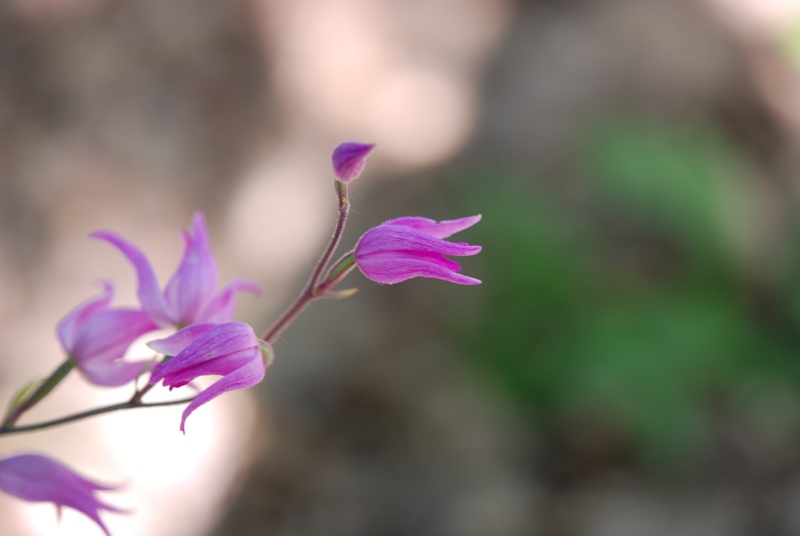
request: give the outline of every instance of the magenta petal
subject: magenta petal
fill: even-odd
[[[111,283],[107,282],[103,282],[104,291],[102,295],[85,302],[74,309],[65,317],[60,321],[57,327],[57,333],[63,348],[68,354],[72,353],[75,342],[76,333],[87,320],[101,311],[107,309],[113,298],[113,287]]]
[[[214,398],[226,392],[233,390],[247,388],[255,385],[262,381],[265,375],[265,368],[259,353],[259,357],[250,361],[250,362],[220,379],[198,395],[183,411],[180,428],[181,432],[185,433],[185,422],[189,415],[202,405],[208,402]]]
[[[116,488],[95,483],[78,475],[62,464],[48,457],[36,454],[24,454],[0,460],[0,490],[25,501],[36,502],[53,502],[57,508],[68,507],[80,511],[91,519],[109,536],[109,531],[98,514],[102,511],[123,512],[122,510],[104,503],[95,496],[96,491],[111,490]]]
[[[440,222],[431,219],[419,217],[404,217],[391,220],[385,222],[380,225],[395,225],[409,227],[413,228],[432,236],[443,239],[453,235],[474,225],[480,221],[482,217],[481,215],[477,215],[451,220],[444,220]]]
[[[481,250],[481,246],[471,245],[464,243],[449,242],[424,233],[413,228],[390,225],[375,227],[363,235],[356,246],[356,260],[361,256],[376,252],[395,251],[420,251],[435,252],[445,255],[469,256],[478,254]]]
[[[189,345],[215,327],[217,325],[209,322],[190,325],[165,338],[151,341],[147,343],[147,346],[159,353],[170,356],[176,356]]]
[[[127,257],[136,270],[138,283],[137,293],[143,310],[149,314],[155,321],[163,325],[170,325],[176,323],[168,310],[167,305],[161,292],[154,272],[151,265],[143,253],[133,245],[117,235],[113,233],[101,231],[91,234],[92,237],[106,241],[115,247]]]
[[[181,428],[183,432],[186,418],[199,406],[224,392],[253,385],[263,378],[265,368],[261,344],[248,324],[232,323],[217,325],[192,342],[170,360],[159,366],[151,377],[150,383],[154,384],[162,380],[164,385],[171,388],[182,387],[200,376],[221,375],[221,379],[199,394],[183,413]]]
[[[392,284],[416,277],[436,278],[459,284],[468,285],[481,284],[480,280],[459,274],[461,266],[444,255],[463,256],[475,255],[481,251],[482,247],[461,242],[450,242],[443,239],[480,221],[480,215],[439,222],[425,218],[415,217],[406,217],[388,221],[366,232],[359,240],[355,248],[354,255],[356,263],[364,275],[370,279],[379,283]]]
[[[476,285],[482,282],[478,279],[459,274],[443,263],[430,262],[426,259],[406,257],[392,257],[388,255],[382,258],[377,256],[358,264],[365,276],[374,281],[386,284],[395,284],[416,277],[436,278],[458,284],[467,285]]]
[[[201,376],[217,375],[224,376],[234,371],[259,357],[258,348],[254,347],[249,347],[225,355],[202,361],[189,362],[183,361],[182,366],[163,375],[163,383],[171,389],[181,387]]]
[[[178,269],[168,283],[164,292],[165,298],[172,313],[173,320],[180,325],[190,324],[197,321],[196,317],[213,299],[217,284],[218,276],[216,264],[210,249],[209,240],[204,218],[202,213],[198,212],[193,216],[192,225],[192,234],[184,233],[184,238],[186,245],[183,258]]]
[[[244,349],[258,346],[258,340],[250,325],[232,322],[215,326],[205,334],[197,339],[170,360],[158,367],[150,381],[151,383],[155,383],[169,375],[185,368],[191,367],[199,363],[240,351]]]
[[[236,299],[236,294],[240,292],[246,292],[256,295],[260,295],[261,290],[259,285],[253,282],[244,279],[236,278],[221,290],[208,305],[199,316],[197,320],[207,322],[225,323],[233,321],[235,313]]]
[[[335,175],[340,180],[344,182],[349,182],[358,177],[364,169],[366,156],[374,149],[374,144],[366,144],[351,142],[346,142],[338,145],[334,150],[332,156],[332,163]]]

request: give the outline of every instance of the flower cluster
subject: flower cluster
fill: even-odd
[[[258,284],[237,278],[218,290],[218,274],[203,213],[194,214],[189,231],[183,231],[184,251],[179,267],[162,289],[149,260],[138,247],[113,232],[100,231],[90,235],[113,246],[131,263],[136,275],[138,303],[136,307],[112,306],[114,290],[111,282],[103,282],[100,295],[77,306],[60,321],[56,331],[67,358],[50,377],[25,387],[12,401],[0,428],[0,434],[39,429],[110,411],[152,406],[142,401],[142,396],[160,383],[171,390],[185,386],[202,376],[220,376],[217,381],[191,398],[174,401],[186,404],[180,423],[180,431],[185,433],[186,419],[200,407],[228,391],[251,387],[261,382],[274,357],[271,344],[308,304],[319,298],[344,298],[352,295],[356,289],[335,290],[336,285],[357,267],[369,280],[389,285],[417,277],[435,278],[463,285],[476,285],[482,281],[460,273],[460,265],[446,256],[472,256],[482,251],[480,246],[445,239],[478,223],[480,215],[441,221],[418,217],[406,217],[390,220],[366,232],[349,252],[332,264],[332,257],[340,242],[349,211],[348,184],[361,174],[374,145],[350,142],[339,145],[331,155],[339,204],[339,218],[331,240],[302,292],[260,339],[250,325],[235,321],[236,296],[241,292],[260,294]],[[108,535],[110,533],[100,517],[101,511],[124,512],[99,500],[98,492],[115,490],[81,477],[57,461],[39,454],[25,454],[0,460],[0,490],[24,500],[53,502],[59,510],[66,506],[84,513]],[[135,395],[126,402],[35,425],[16,427],[17,420],[29,409],[50,393],[74,367],[90,383],[102,387],[117,387],[134,383]],[[170,336],[146,342],[157,354],[151,361],[131,361],[124,359],[132,343],[164,328],[174,330]],[[147,379],[140,389],[140,377]]]
[[[162,292],[150,261],[137,247],[114,233],[104,231],[93,233],[93,237],[107,242],[117,248],[128,260],[136,270],[140,309],[110,308],[111,288],[108,284],[104,296],[80,306],[69,314],[59,325],[59,335],[66,350],[86,379],[99,386],[119,386],[134,380],[147,368],[148,363],[121,361],[131,342],[147,333],[160,328],[178,328],[178,332],[169,338],[149,343],[155,351],[174,358],[157,368],[150,380],[151,385],[161,378],[164,370],[185,369],[182,377],[190,376],[182,385],[200,376],[213,374],[232,375],[235,369],[197,366],[197,358],[188,347],[192,342],[210,343],[239,324],[233,323],[236,293],[244,291],[259,295],[260,289],[256,283],[237,278],[217,292],[218,270],[210,247],[208,233],[202,213],[196,213],[192,219],[191,232],[184,231],[185,251],[179,266]],[[233,383],[239,388],[255,385],[263,378],[265,365],[260,355],[250,353],[248,370],[260,370],[259,374],[249,374],[244,382],[237,382],[238,375],[221,385]],[[186,415],[223,391],[212,388],[195,398],[185,413],[180,427],[183,432]]]

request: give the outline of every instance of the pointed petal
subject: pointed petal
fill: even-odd
[[[101,361],[93,361],[85,363],[80,369],[86,379],[94,385],[105,387],[117,387],[128,384],[137,378],[147,368],[151,368],[155,365],[148,361],[125,362],[116,360],[111,362]]]
[[[394,225],[410,227],[418,230],[432,236],[443,239],[453,235],[474,225],[480,221],[483,216],[479,215],[450,220],[444,220],[440,222],[431,219],[420,217],[404,217],[391,220],[385,222],[380,225]]]
[[[192,222],[192,228],[193,234],[183,233],[186,246],[183,258],[178,269],[166,286],[164,294],[169,307],[172,312],[177,323],[183,325],[196,322],[199,314],[213,299],[218,279],[217,267],[210,248],[208,235],[203,214],[199,212],[194,215]]]
[[[113,489],[113,487],[100,485],[78,475],[62,464],[48,457],[36,454],[23,454],[0,461],[0,489],[7,493],[23,500],[34,502],[53,502],[59,514],[63,506],[78,510],[91,519],[109,536],[109,532],[99,515],[100,511],[105,510],[117,512],[124,511],[104,503],[95,496],[96,491]]]
[[[258,340],[250,326],[243,323],[227,323],[216,326],[193,342],[169,361],[159,366],[151,378],[150,383],[155,383],[169,375],[185,368],[191,367],[199,363],[230,354],[252,347],[258,346]]]
[[[239,292],[247,292],[257,296],[261,293],[260,285],[244,279],[235,278],[219,292],[198,317],[198,321],[221,323],[225,323],[233,321],[235,315],[236,295]]]
[[[443,258],[437,259],[431,255],[398,255],[395,251],[370,255],[358,264],[363,274],[370,279],[379,283],[394,284],[416,277],[436,278],[463,285],[476,285],[482,282],[478,279],[460,274],[453,270],[460,268],[457,263]]]
[[[142,311],[127,309],[109,309],[94,316],[83,325],[77,335],[72,355],[81,369],[88,362],[109,362],[123,357],[129,346],[140,336],[158,328],[148,315]]]
[[[214,398],[228,391],[250,387],[255,385],[262,381],[265,375],[265,368],[260,356],[233,372],[220,379],[198,395],[183,411],[180,429],[185,434],[185,422],[189,415],[202,405],[208,402]]]
[[[250,347],[235,352],[200,362],[184,363],[184,366],[167,373],[163,378],[163,385],[171,388],[179,388],[202,376],[215,375],[224,376],[240,368],[250,361],[261,357],[257,347]]]
[[[393,225],[384,226],[382,225],[372,229],[363,235],[357,244],[355,250],[355,255],[358,263],[361,256],[373,253],[391,251],[423,251],[440,253],[444,255],[469,256],[478,254],[482,247],[459,242],[449,242],[424,233],[413,228]]]
[[[174,325],[176,322],[168,310],[166,302],[161,292],[153,269],[147,258],[137,247],[115,234],[110,232],[101,231],[91,234],[92,237],[108,242],[119,250],[131,263],[136,271],[138,284],[137,294],[143,310],[155,321],[163,325]]]
[[[75,308],[60,321],[57,327],[57,333],[62,346],[67,354],[71,354],[74,346],[76,333],[87,320],[101,311],[105,310],[110,304],[113,298],[113,286],[110,282],[104,281],[102,282],[104,289],[102,295],[87,301]]]
[[[147,343],[147,346],[159,353],[170,356],[176,356],[184,349],[216,326],[214,323],[200,323],[188,326],[165,338],[151,341]]]

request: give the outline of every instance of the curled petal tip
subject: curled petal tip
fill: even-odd
[[[351,142],[345,142],[338,145],[334,150],[332,156],[332,161],[334,173],[339,180],[346,183],[351,181],[358,177],[364,169],[366,158],[376,145]]]

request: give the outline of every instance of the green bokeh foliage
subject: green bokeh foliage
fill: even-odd
[[[595,418],[630,443],[644,461],[671,462],[702,449],[710,440],[716,410],[731,405],[759,419],[774,393],[797,394],[800,375],[800,331],[797,320],[798,272],[789,266],[782,279],[763,281],[747,267],[747,253],[759,236],[754,231],[757,215],[747,174],[747,162],[738,156],[736,147],[712,128],[615,119],[596,123],[571,157],[570,179],[582,187],[588,203],[573,203],[538,182],[496,172],[468,180],[463,203],[482,210],[485,219],[470,234],[470,242],[483,244],[478,275],[485,280],[479,300],[466,296],[453,313],[453,337],[477,369],[539,424],[556,431]],[[756,305],[766,295],[777,317],[764,319]],[[792,413],[788,426],[797,426],[797,413]]]

